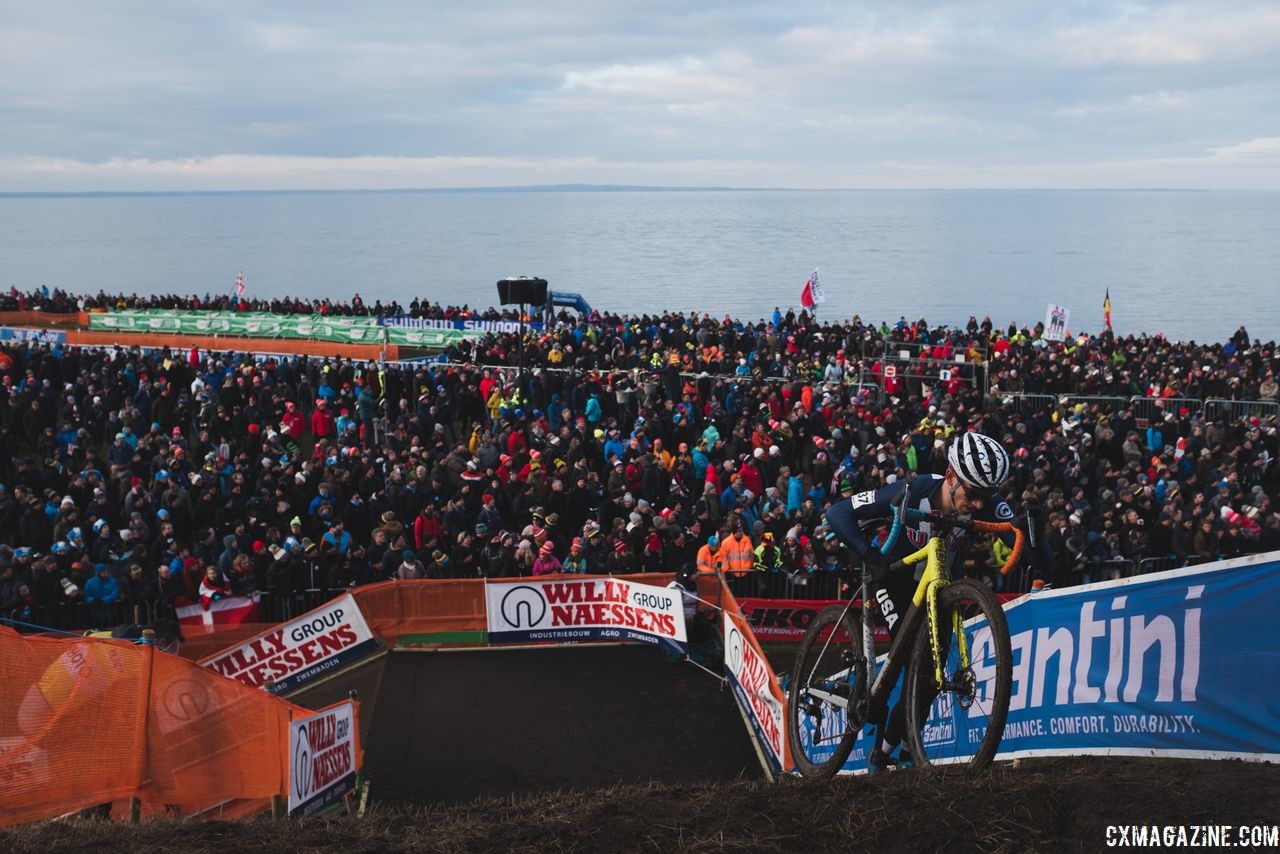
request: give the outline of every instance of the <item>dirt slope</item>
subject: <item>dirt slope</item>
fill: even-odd
[[[56,851],[210,852],[290,850],[360,852],[405,851],[843,851],[1094,851],[1103,849],[1108,824],[1277,823],[1280,766],[1179,760],[1064,759],[997,767],[987,772],[899,773],[819,784],[790,780],[778,785],[750,782],[688,786],[634,785],[567,794],[544,794],[426,808],[385,805],[372,809],[363,821],[345,817],[314,819],[303,823],[271,822],[178,824],[159,822],[135,827],[78,822],[52,823],[0,832],[0,850],[46,853]]]

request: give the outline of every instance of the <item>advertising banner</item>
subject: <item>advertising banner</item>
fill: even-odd
[[[32,342],[54,344],[66,344],[66,331],[51,329],[21,328],[9,327],[0,327],[0,340],[28,341]]]
[[[1280,655],[1280,626],[1264,603],[1280,601],[1280,553],[1274,552],[1196,567],[1029,595],[1006,606],[1012,641],[1013,677],[1010,709],[998,758],[1073,755],[1113,755],[1280,760],[1280,679],[1274,678]],[[977,703],[968,711],[939,700],[931,711],[927,742],[954,755],[979,741],[987,724]],[[983,622],[969,624],[974,669],[984,694],[993,679],[990,633]],[[864,730],[844,771],[863,772],[872,740]]]
[[[357,737],[354,702],[346,701],[309,716],[291,721],[289,742],[290,774],[288,809],[290,817],[301,817],[317,813],[338,802],[348,793],[354,790],[358,770]]]
[[[250,685],[279,694],[292,691],[304,683],[377,650],[378,646],[352,595],[346,594],[292,621],[280,625],[230,650],[221,652],[201,661],[202,666]]]
[[[756,638],[761,641],[798,643],[802,641],[809,625],[820,611],[831,605],[843,605],[845,600],[799,600],[744,598],[737,601]],[[882,626],[876,626],[874,630],[875,638],[878,643],[886,643],[890,640],[887,630]],[[857,602],[854,607],[861,608]]]
[[[408,328],[389,326],[384,328],[389,343],[413,347],[444,348],[457,343],[467,338],[474,338],[481,337],[484,333],[468,333],[458,329]]]
[[[89,328],[93,331],[111,331],[299,339],[331,341],[336,343],[377,344],[384,341],[384,331],[375,318],[332,317],[317,315],[291,315],[254,312],[123,310],[89,314]]]
[[[751,725],[758,743],[774,771],[780,770],[784,765],[785,747],[784,699],[769,666],[746,625],[738,616],[725,611],[723,617],[725,672],[738,703]]]
[[[524,580],[513,583],[490,583],[485,590],[488,634],[491,643],[614,641],[633,641],[658,645],[684,652],[688,646],[682,599],[678,591],[612,577],[575,580]]]
[[[430,348],[445,348],[466,339],[479,338],[491,333],[518,331],[519,323],[512,321],[475,321],[331,316],[311,314],[288,315],[265,312],[177,311],[154,309],[140,309],[89,313],[89,330],[97,331],[183,334],[318,340],[358,344],[393,344]],[[536,334],[542,329],[542,323],[525,323],[526,330]]]
[[[463,331],[468,337],[478,337],[491,333],[519,333],[521,325],[519,321],[511,320],[488,321],[484,320],[457,320],[404,317],[389,317],[381,319],[384,325],[393,328],[451,330]],[[541,334],[544,324],[540,321],[526,321],[523,325],[526,332]]]
[[[801,643],[810,623],[822,609],[834,605],[844,605],[846,600],[804,600],[744,598],[737,601],[756,638],[761,641]],[[891,640],[887,630],[883,625],[876,624],[873,630],[875,642],[886,644]],[[999,601],[1006,602],[1019,597],[1009,594],[996,594]],[[855,608],[861,609],[861,601],[855,600]]]

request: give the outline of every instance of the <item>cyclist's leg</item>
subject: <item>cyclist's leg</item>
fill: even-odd
[[[902,621],[911,605],[917,582],[914,573],[907,571],[898,571],[891,574],[872,588],[872,594],[878,603],[882,621],[887,627],[892,641],[896,640]],[[878,741],[876,751],[884,757],[890,757],[901,741],[905,732],[905,709],[899,701],[888,713],[886,722],[883,716],[875,722]]]

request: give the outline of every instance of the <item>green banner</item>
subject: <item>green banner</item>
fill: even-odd
[[[147,333],[158,333],[317,340],[341,343],[380,344],[383,340],[383,328],[372,318],[327,317],[312,315],[283,315],[260,312],[189,312],[150,310],[129,310],[106,313],[90,313],[90,330]]]
[[[313,340],[352,344],[379,344],[386,343],[425,348],[444,348],[469,337],[480,337],[487,333],[481,330],[384,327],[374,318],[329,317],[314,315],[287,315],[257,312],[179,311],[147,309],[114,311],[107,313],[89,313],[89,330],[134,333],[154,333]]]
[[[386,328],[389,343],[405,346],[442,349],[468,338],[482,337],[485,333],[481,331],[427,328],[407,328],[390,326]]]

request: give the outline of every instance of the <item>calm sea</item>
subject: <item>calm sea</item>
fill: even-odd
[[[816,266],[827,294],[824,316],[964,322],[970,314],[1030,324],[1043,319],[1049,302],[1069,307],[1072,330],[1100,330],[1104,293],[1110,289],[1116,331],[1160,331],[1179,339],[1222,340],[1243,323],[1254,337],[1280,338],[1280,193],[1229,192],[910,191],[906,192],[680,191],[600,192],[505,191],[372,193],[242,194],[111,197],[0,197],[0,286],[60,286],[74,291],[227,293],[242,270],[251,294],[410,300],[416,295],[454,304],[489,305],[496,301],[495,280],[512,275],[541,275],[557,290],[581,292],[596,307],[622,311],[695,310],[755,319],[798,303],[802,284]]]

